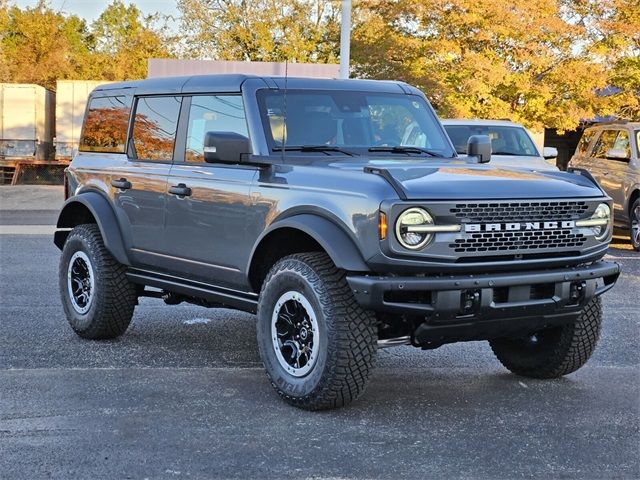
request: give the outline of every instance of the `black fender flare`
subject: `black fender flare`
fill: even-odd
[[[344,270],[354,272],[367,272],[371,270],[365,262],[361,253],[354,242],[345,230],[326,218],[318,215],[310,214],[298,214],[274,222],[260,235],[253,248],[246,271],[249,272],[257,251],[265,238],[271,233],[283,228],[291,228],[299,230],[305,233],[315,240],[327,253],[337,267]]]
[[[77,204],[81,204],[91,213],[99,228],[106,248],[120,264],[131,265],[123,242],[120,228],[114,211],[109,201],[102,195],[96,192],[88,191],[74,196],[65,201],[59,215],[56,227],[58,229],[68,229],[66,230],[57,230],[54,235],[54,243],[61,250],[71,229],[78,224],[74,220],[72,213]]]

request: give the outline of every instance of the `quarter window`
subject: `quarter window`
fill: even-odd
[[[246,120],[241,96],[225,95],[227,96],[193,96],[191,100],[187,136],[185,160],[189,162],[204,162],[204,138],[207,132],[231,132],[240,134],[244,136],[248,136]]]
[[[133,152],[134,157],[141,160],[160,161],[171,161],[173,157],[174,147],[181,102],[181,97],[168,96],[166,97],[142,97],[137,100],[133,130]]]
[[[131,106],[131,98],[124,96],[109,96],[105,97],[95,97],[90,100],[82,131],[79,147],[79,151],[92,152],[117,153],[124,153]]]

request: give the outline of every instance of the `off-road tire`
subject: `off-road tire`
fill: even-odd
[[[129,326],[137,300],[136,287],[125,277],[125,267],[116,261],[106,248],[97,224],[83,224],[76,227],[69,233],[62,251],[59,270],[59,284],[62,303],[69,323],[78,336],[88,339],[109,339],[117,337],[124,333]],[[69,262],[77,251],[84,252],[90,261],[94,276],[94,289],[88,311],[82,315],[73,307],[68,287],[68,274]]]
[[[594,350],[599,337],[602,319],[602,307],[600,298],[596,297],[587,304],[578,319],[574,322],[563,326],[551,328],[537,333],[538,342],[532,343],[531,337],[521,338],[503,338],[490,341],[491,348],[496,356],[503,366],[515,374],[526,377],[542,379],[549,379],[561,377],[577,370],[585,364]]]
[[[284,400],[297,407],[309,410],[318,410],[336,408],[349,404],[363,393],[377,354],[377,332],[375,314],[361,308],[354,298],[345,278],[345,272],[337,268],[325,253],[315,252],[291,255],[280,260],[272,267],[263,284],[257,314],[257,337],[261,357],[271,384]],[[321,347],[315,364],[308,374],[302,377],[296,377],[288,373],[279,361],[272,340],[272,320],[278,299],[287,291],[295,291],[304,295],[313,309],[319,327]]]
[[[640,229],[640,214],[637,212],[640,212],[640,198],[637,198],[634,202],[629,212],[630,226],[630,239],[632,247],[636,251],[640,251],[640,238],[638,237]]]

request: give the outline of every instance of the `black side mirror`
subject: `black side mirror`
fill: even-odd
[[[207,132],[204,141],[204,158],[206,162],[211,163],[221,162],[240,163],[243,155],[251,154],[250,142],[248,138],[240,134],[232,132]]]
[[[487,135],[474,135],[469,137],[467,145],[467,155],[470,157],[475,157],[478,163],[487,163],[491,160],[492,149],[490,137]]]

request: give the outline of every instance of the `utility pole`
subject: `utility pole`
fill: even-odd
[[[342,0],[341,24],[340,47],[340,78],[345,79],[349,78],[350,50],[351,20],[351,0]]]

